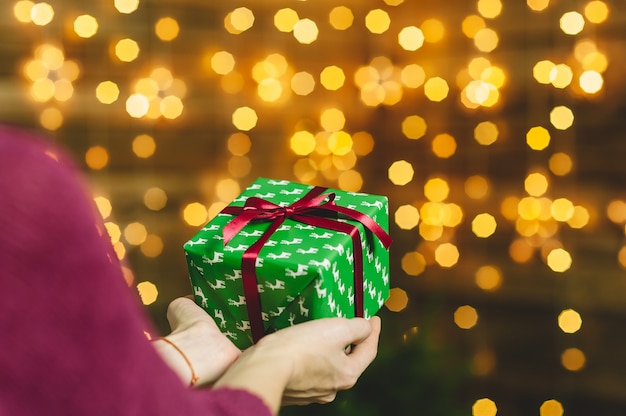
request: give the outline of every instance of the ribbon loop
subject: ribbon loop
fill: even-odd
[[[363,277],[362,244],[358,227],[338,220],[339,214],[360,223],[380,240],[384,247],[388,248],[391,243],[391,238],[379,225],[368,216],[358,211],[346,207],[342,207],[335,204],[335,193],[323,194],[328,188],[320,187],[313,187],[307,194],[290,205],[284,207],[255,196],[247,199],[243,207],[228,206],[221,212],[236,216],[222,229],[225,247],[241,229],[251,222],[270,222],[270,226],[255,243],[244,252],[242,260],[242,276],[243,286],[252,337],[255,343],[265,335],[260,298],[258,290],[256,271],[256,260],[262,248],[271,236],[287,218],[309,225],[349,234],[353,242],[354,264],[355,316],[360,317],[364,316],[363,293]]]

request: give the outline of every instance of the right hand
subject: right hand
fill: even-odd
[[[380,328],[380,318],[374,317],[369,320],[361,318],[328,318],[310,321],[280,330],[264,337],[255,345],[246,350],[243,354],[217,383],[215,387],[224,386],[243,388],[256,394],[276,413],[281,404],[327,403],[334,399],[338,391],[351,388],[376,355]],[[345,352],[346,346],[353,346],[349,353]]]

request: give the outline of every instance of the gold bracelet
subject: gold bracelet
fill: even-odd
[[[199,378],[196,374],[192,365],[188,358],[180,348],[174,343],[170,340],[165,337],[157,337],[152,339],[152,342],[160,340],[164,341],[173,347],[174,349],[178,351],[185,361],[189,367],[191,371],[191,376],[190,387],[195,386]]]

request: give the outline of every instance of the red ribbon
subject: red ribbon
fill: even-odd
[[[257,197],[249,197],[243,207],[228,206],[222,212],[227,214],[236,215],[234,219],[223,228],[224,245],[228,244],[235,235],[247,224],[251,222],[271,222],[270,226],[259,239],[244,252],[242,260],[242,279],[244,292],[252,337],[255,343],[265,335],[260,298],[258,290],[256,272],[256,260],[262,248],[270,237],[283,223],[288,218],[309,225],[345,233],[350,235],[353,243],[354,261],[355,315],[362,318],[364,314],[363,297],[363,270],[362,245],[358,228],[351,224],[337,220],[338,214],[342,214],[350,219],[358,221],[378,238],[386,249],[391,245],[391,238],[379,225],[368,216],[358,211],[349,208],[336,205],[334,201],[335,193],[322,194],[328,189],[323,187],[314,187],[306,195],[289,206],[283,207]]]

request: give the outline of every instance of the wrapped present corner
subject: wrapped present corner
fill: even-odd
[[[327,317],[371,317],[380,309],[389,295],[389,247],[387,198],[383,196],[346,192],[280,180],[259,178],[228,206],[185,243],[184,248],[195,301],[212,316],[222,331],[241,349],[247,348],[267,333],[309,320]]]

